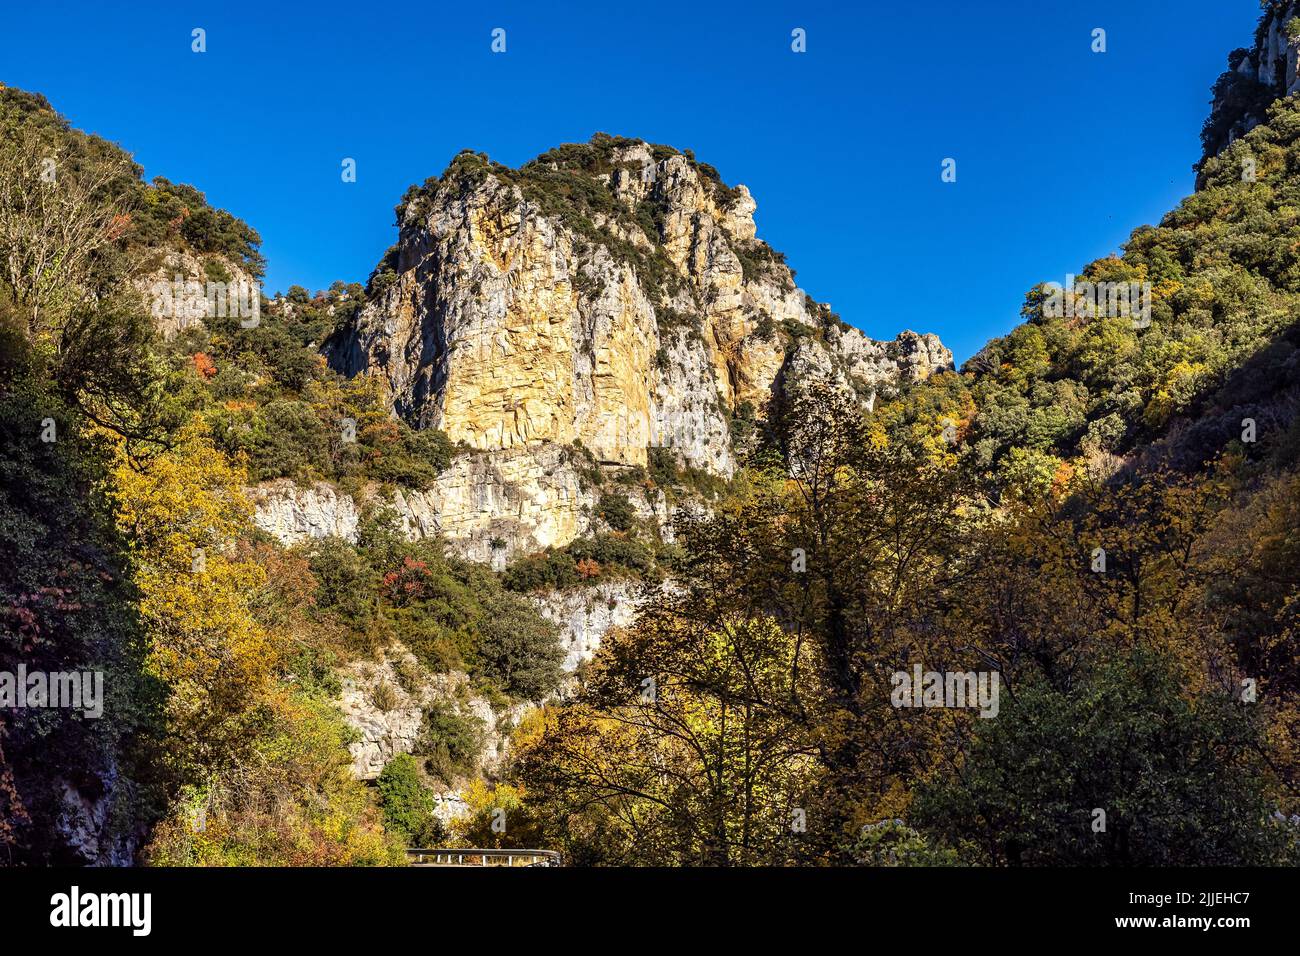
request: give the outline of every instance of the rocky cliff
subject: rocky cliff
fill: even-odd
[[[630,627],[634,622],[638,611],[646,597],[645,589],[640,583],[632,581],[613,581],[592,587],[566,591],[557,591],[534,595],[533,599],[541,613],[559,627],[561,643],[565,653],[563,669],[571,674],[582,663],[591,659],[599,648],[602,639],[610,630]]]
[[[537,702],[493,703],[474,691],[468,676],[460,671],[432,674],[405,648],[395,642],[375,660],[353,662],[341,672],[340,712],[356,734],[349,746],[352,773],[359,779],[374,780],[395,755],[420,752],[425,743],[426,717],[430,710],[442,710],[473,721],[482,736],[467,775],[492,776],[499,770],[510,746],[510,732]],[[631,626],[647,592],[635,581],[613,581],[586,588],[535,594],[532,599],[542,614],[557,625],[565,656],[562,669],[570,675],[596,652],[604,635],[613,629]],[[448,781],[437,787],[438,816],[446,822],[465,808],[457,793],[457,782]],[[567,693],[567,684],[560,689],[559,697]]]
[[[1215,85],[1211,113],[1201,133],[1206,157],[1217,155],[1243,135],[1265,121],[1268,106],[1276,99],[1292,95],[1300,89],[1300,21],[1297,17],[1297,0],[1267,0],[1252,47],[1235,49],[1228,57],[1229,70],[1220,76]]]
[[[798,288],[784,258],[755,237],[755,203],[745,186],[726,187],[711,168],[667,147],[599,135],[587,144],[564,146],[513,171],[467,151],[443,175],[409,191],[398,210],[400,238],[371,280],[371,304],[327,343],[331,365],[348,375],[371,373],[386,378],[395,412],[417,427],[440,427],[452,441],[493,455],[578,442],[607,465],[645,465],[650,448],[670,448],[681,463],[728,476],[735,468],[728,419],[744,405],[763,415],[782,369],[796,350],[815,353],[814,364],[836,368],[864,398],[951,365],[951,354],[933,337],[906,333],[888,344],[866,338]]]
[[[140,294],[161,335],[167,340],[187,329],[204,324],[213,317],[231,317],[253,326],[261,320],[261,284],[252,273],[231,258],[217,255],[199,256],[183,248],[166,248],[155,252],[150,267],[132,283]]]
[[[287,545],[332,536],[355,543],[364,508],[389,508],[395,513],[398,527],[410,541],[441,536],[454,554],[501,569],[515,556],[563,546],[580,536],[604,529],[597,510],[599,491],[578,469],[573,450],[562,446],[545,446],[534,450],[516,449],[493,454],[471,453],[458,455],[428,490],[394,488],[387,497],[379,487],[366,486],[355,497],[324,481],[302,487],[289,480],[273,481],[248,489],[257,526]],[[663,490],[636,489],[628,498],[637,516],[656,526],[664,540],[672,541],[671,514]]]
[[[396,513],[400,529],[412,540],[441,535],[458,555],[499,567],[512,557],[564,545],[592,529],[597,493],[578,470],[579,458],[572,448],[550,444],[531,449],[504,449],[494,455],[474,452],[457,455],[428,490],[396,489],[388,499],[369,487],[355,498],[324,482],[302,488],[287,480],[270,482],[251,490],[257,525],[287,544],[329,535],[353,542],[364,506],[389,507]]]

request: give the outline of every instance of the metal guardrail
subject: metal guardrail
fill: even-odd
[[[527,849],[427,849],[407,849],[408,863],[413,866],[434,866],[453,867],[476,866],[520,867],[537,866],[557,867],[562,865],[562,856],[558,851]]]

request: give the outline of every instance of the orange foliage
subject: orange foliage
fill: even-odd
[[[122,236],[129,228],[132,222],[132,218],[130,214],[124,213],[118,213],[113,216],[105,231],[107,236],[110,241],[114,241]]]
[[[215,365],[212,361],[209,356],[202,352],[198,352],[193,355],[192,360],[197,372],[204,378],[209,380],[217,374],[217,370]]]

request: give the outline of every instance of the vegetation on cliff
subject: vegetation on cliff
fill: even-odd
[[[1167,865],[1300,864],[1300,663],[1300,251],[1300,107],[1293,98],[1267,104],[1267,121],[1201,163],[1198,190],[1156,226],[1137,229],[1121,253],[1085,266],[1082,281],[1150,288],[1150,315],[1056,309],[1051,288],[1029,290],[1018,326],[957,370],[880,396],[874,410],[834,376],[791,382],[766,415],[743,403],[726,416],[743,467],[733,482],[681,467],[669,450],[610,475],[581,446],[571,449],[596,501],[592,535],[517,560],[501,574],[451,555],[438,540],[408,541],[382,503],[364,510],[355,544],[327,537],[287,548],[254,529],[245,485],[270,478],[427,488],[453,458],[445,436],[398,421],[375,377],[341,378],[320,357],[323,342],[396,281],[391,251],[367,285],[288,290],[254,325],[217,315],[162,340],[136,285],[179,251],[211,268],[261,272],[257,234],[186,185],[146,183],[121,149],[71,130],[39,97],[0,87],[0,550],[0,670],[99,670],[106,680],[103,718],[58,709],[0,711],[0,855],[14,863],[389,864],[416,843],[560,847],[573,864]],[[463,190],[491,175],[638,271],[669,327],[690,328],[694,317],[666,307],[682,282],[657,243],[665,212],[650,200],[629,209],[607,186],[631,140],[599,135],[510,170],[468,151],[401,201],[399,221],[417,218],[443,190]],[[511,733],[452,706],[419,700],[417,752],[393,757],[370,788],[354,778],[339,673],[401,646],[417,664],[410,691],[453,673],[497,713],[526,713],[493,776],[469,781],[488,733]],[[653,582],[634,626],[606,634],[598,652],[562,689],[561,647],[530,594],[630,577]],[[973,707],[918,707],[897,685],[916,670],[995,677],[998,692]],[[1271,97],[1242,80],[1221,81],[1206,147]],[[636,504],[666,490],[699,506],[678,511],[673,544]],[[683,155],[723,211],[743,198],[691,155],[651,145],[654,158]],[[836,335],[842,320],[818,306],[819,327],[758,326],[761,341]],[[739,243],[742,273],[789,273],[766,245]],[[434,791],[465,785],[450,828]],[[395,710],[396,690],[376,684],[374,709]]]
[[[1295,864],[1299,674],[1294,653],[1300,610],[1300,338],[1295,225],[1300,109],[1287,99],[1269,107],[1268,121],[1202,165],[1203,187],[1155,227],[1138,229],[1122,254],[1087,266],[1082,281],[1152,283],[1151,318],[1053,314],[1043,287],[1027,295],[1021,326],[991,343],[960,372],[937,375],[866,417],[832,387],[768,423],[785,459],[711,516],[682,529],[679,590],[647,607],[635,628],[607,639],[576,695],[523,728],[512,777],[548,838],[581,863]],[[935,672],[997,672],[1004,691],[996,720],[965,710],[893,707],[890,676],[919,664]]]

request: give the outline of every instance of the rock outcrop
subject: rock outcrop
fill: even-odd
[[[226,257],[208,256],[203,259],[187,251],[170,249],[159,253],[156,266],[134,282],[163,338],[171,338],[186,329],[202,325],[211,317],[236,318],[252,327],[261,321],[261,284],[245,269]]]
[[[951,365],[951,355],[932,337],[906,333],[893,343],[873,342],[802,293],[780,255],[755,238],[754,201],[745,187],[727,188],[710,168],[670,148],[598,135],[590,144],[561,147],[514,171],[471,153],[460,154],[443,176],[409,192],[400,209],[400,240],[371,281],[371,303],[327,344],[331,365],[348,375],[368,373],[385,377],[395,412],[417,427],[439,427],[454,442],[491,454],[579,442],[605,464],[645,465],[651,448],[669,448],[683,464],[730,476],[735,467],[728,426],[730,414],[747,403],[762,416],[795,340],[820,351],[866,392],[895,386]]]
[[[425,746],[426,716],[433,709],[470,720],[480,730],[480,748],[469,774],[491,777],[502,767],[508,751],[511,731],[536,703],[523,702],[497,707],[473,690],[468,676],[459,671],[433,675],[404,647],[396,643],[386,649],[378,660],[353,662],[341,671],[340,712],[357,737],[349,746],[352,774],[360,780],[374,780],[397,754],[420,754]],[[612,581],[590,587],[536,594],[531,598],[543,616],[556,623],[565,657],[562,669],[570,674],[593,657],[605,635],[615,628],[631,627],[646,596],[645,586],[635,581]],[[436,787],[437,815],[446,823],[466,809],[458,793],[459,780]]]
[[[347,723],[356,730],[358,739],[349,745],[354,776],[367,781],[376,778],[395,755],[420,751],[426,712],[438,708],[475,722],[481,733],[481,746],[474,770],[489,775],[498,768],[505,754],[510,731],[532,704],[518,703],[497,711],[488,700],[472,692],[468,677],[459,671],[432,675],[403,647],[395,643],[378,662],[359,662],[349,665],[342,674],[340,709]]]
[[[398,490],[389,502],[410,538],[440,534],[463,556],[501,567],[516,555],[564,545],[595,527],[593,470],[646,467],[655,449],[667,449],[679,463],[729,478],[737,465],[730,429],[733,414],[764,418],[781,390],[812,374],[835,377],[865,403],[952,365],[952,355],[935,336],[905,332],[889,343],[869,339],[798,289],[783,257],[756,238],[755,203],[745,186],[726,187],[711,168],[667,147],[598,135],[590,144],[564,146],[515,171],[463,152],[441,178],[409,191],[399,208],[400,238],[371,279],[368,304],[325,343],[327,358],[342,373],[382,376],[394,412],[416,427],[440,429],[463,450],[427,491]],[[330,534],[353,541],[364,506],[382,504],[372,488],[356,500],[322,484],[307,489],[277,481],[256,490],[258,524],[287,543]],[[667,528],[667,507],[649,503],[656,525]]]
[[[1202,133],[1205,157],[1216,156],[1242,136],[1265,121],[1268,106],[1275,100],[1300,91],[1300,19],[1296,17],[1298,6],[1296,0],[1271,0],[1266,6],[1256,33],[1253,47],[1234,50],[1228,58],[1229,69],[1216,81],[1211,112]]]
[[[578,452],[565,446],[548,444],[485,453],[474,452],[457,455],[428,490],[398,489],[386,500],[374,486],[363,490],[360,501],[324,482],[303,488],[288,480],[271,481],[250,490],[258,526],[288,544],[332,535],[354,543],[364,507],[391,507],[400,527],[411,540],[441,535],[457,555],[501,568],[516,554],[526,554],[566,544],[592,528],[597,493],[578,470]]]
[[[559,625],[565,657],[562,665],[565,672],[573,672],[582,663],[592,658],[606,633],[613,629],[630,627],[644,599],[644,586],[637,582],[623,582],[615,581],[588,588],[550,592],[532,598],[542,615]]]
[[[97,777],[83,776],[79,784],[65,777],[56,778],[55,784],[62,810],[56,825],[59,834],[77,865],[104,866],[131,866],[148,832],[142,822],[124,826],[126,814],[118,804],[129,798],[130,783],[122,774],[116,760],[110,757]]]

